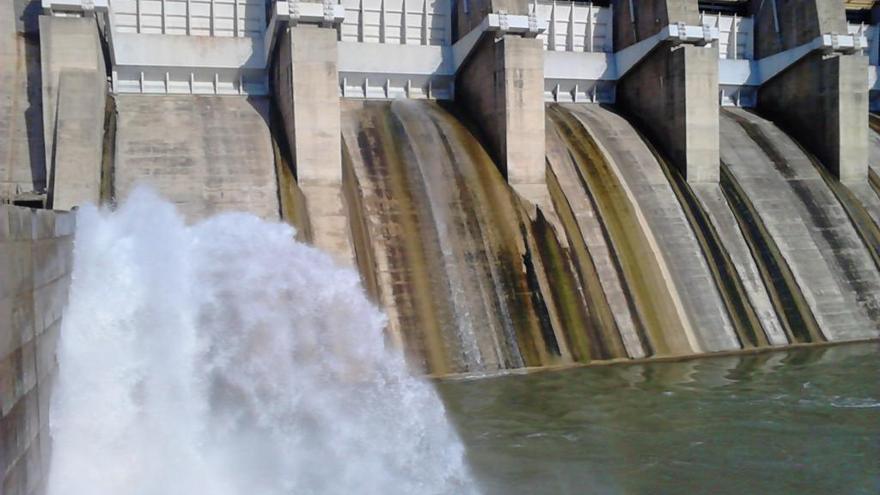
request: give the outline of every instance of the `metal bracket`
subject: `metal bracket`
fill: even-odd
[[[539,29],[537,14],[533,11],[528,17],[528,32],[525,36],[532,37],[536,37],[542,30]]]
[[[833,53],[852,54],[858,52],[867,46],[867,38],[863,35],[859,35],[841,34],[833,32],[821,36],[815,39],[812,43],[814,45],[820,45],[824,52],[828,54]]]
[[[499,31],[503,33],[508,31],[509,29],[508,15],[506,11],[501,10],[497,13],[498,19],[498,23]]]
[[[302,2],[298,0],[286,1],[279,0],[275,3],[276,7],[276,11],[270,20],[270,24],[277,24],[285,22],[294,25],[301,23],[316,24],[326,27],[334,27],[342,23],[345,18],[345,10],[343,6],[331,0],[323,0],[322,3],[310,2]]]
[[[682,42],[686,42],[688,39],[687,24],[683,23],[684,22],[680,22],[675,24],[677,27],[677,37],[678,41]]]
[[[335,23],[335,14],[334,3],[330,0],[323,0],[323,7],[324,18],[323,27],[332,27]]]
[[[711,26],[703,25],[703,32],[704,44],[707,45],[713,42],[714,41],[714,37]]]
[[[299,1],[295,0],[288,3],[288,8],[289,20],[290,24],[294,25],[298,23],[300,16],[299,5]]]
[[[760,76],[759,80],[760,84],[765,83],[810,53],[818,51],[827,55],[835,53],[846,54],[851,54],[855,53],[867,45],[867,39],[861,35],[856,35],[829,33],[817,37],[809,42],[779,53],[754,61]]]

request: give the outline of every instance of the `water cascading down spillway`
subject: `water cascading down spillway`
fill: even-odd
[[[880,338],[880,116],[872,114],[864,149],[865,111],[878,95],[864,86],[865,58],[876,73],[879,25],[848,26],[841,1],[705,2],[686,0],[579,2],[489,0],[471,8],[468,2],[219,0],[175,0],[15,0],[0,8],[0,169],[0,324],[0,492],[38,494],[112,494],[463,493],[478,489],[444,404],[422,375],[475,377],[524,370],[867,340]],[[678,366],[647,364],[643,369],[698,369],[713,358]],[[708,381],[721,385],[740,371],[721,368]],[[583,446],[566,433],[554,446]],[[591,387],[575,401],[595,407]],[[535,410],[552,411],[536,393]],[[522,415],[528,404],[504,410]]]
[[[778,183],[775,188],[792,191],[789,218],[815,226],[807,238],[783,227],[745,171],[741,153],[751,149],[774,162],[760,135],[729,127],[737,113],[724,113],[722,181],[717,183],[688,184],[628,119],[603,106],[586,104],[549,104],[547,111],[547,182],[552,205],[534,210],[509,187],[470,128],[437,103],[401,100],[392,102],[343,102],[344,187],[357,264],[368,292],[389,313],[388,340],[405,350],[412,366],[432,374],[471,373],[616,359],[673,356],[842,339],[872,338],[876,332],[877,276],[871,249],[873,235],[852,216],[859,210],[861,223],[874,225],[856,200],[845,204],[842,191],[833,190],[818,164],[797,148],[758,173],[755,184],[773,182],[779,167],[800,167],[812,180]],[[807,250],[824,262],[818,266],[803,267]],[[833,226],[819,212],[853,219]],[[836,307],[820,301],[829,290]],[[772,138],[786,145],[791,140],[781,133]],[[846,311],[855,312],[843,322]]]
[[[358,262],[366,285],[389,314],[389,335],[420,368],[436,374],[492,371],[626,356],[618,336],[608,331],[609,311],[586,303],[597,291],[584,290],[568,252],[561,246],[552,227],[540,216],[532,221],[483,148],[469,131],[436,103],[397,100],[393,102],[346,102],[343,111],[343,128],[345,181]]]

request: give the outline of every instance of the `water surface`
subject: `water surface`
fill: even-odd
[[[742,356],[708,358],[679,362],[609,366],[439,383],[440,390],[466,444],[474,473],[489,494],[582,494],[731,493],[880,494],[880,344],[859,344]]]

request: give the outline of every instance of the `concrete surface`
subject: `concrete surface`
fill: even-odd
[[[531,3],[529,0],[469,0],[465,2],[452,2],[453,6],[452,18],[453,28],[453,42],[467,34],[481,23],[487,14],[503,12],[514,15],[527,15],[530,13]]]
[[[55,350],[60,331],[62,309],[66,303],[72,265],[73,237],[75,219],[73,214],[0,205],[0,322],[0,493],[7,495],[42,495],[45,491],[45,484],[51,447],[49,432],[49,402],[57,368]]]
[[[50,192],[49,205],[56,209],[67,209],[86,203],[98,203],[100,199],[100,184],[107,85],[106,70],[95,18],[84,18],[40,16],[42,78],[43,122]]]
[[[497,40],[488,35],[479,42],[470,58],[457,76],[456,89],[456,102],[466,110],[480,128],[490,152],[510,184],[526,199],[533,203],[543,205],[548,203],[545,182],[545,157],[543,71],[543,57],[542,42],[537,39],[529,39],[514,35],[506,35]]]
[[[547,140],[548,184],[555,210],[559,216],[575,258],[589,256],[629,356],[635,358],[645,357],[650,352],[640,342],[641,323],[622,273],[621,263],[602,219],[591,194],[584,190],[583,182],[567,150],[552,125],[546,125]],[[582,243],[584,252],[580,253],[578,248]]]
[[[718,90],[719,72],[717,47],[701,47],[693,45],[675,45],[665,41],[618,81],[616,102],[625,112],[632,116],[691,183],[709,182],[717,183],[719,179],[718,158]],[[616,0],[614,4],[614,47],[617,52],[655,34],[667,25],[677,23],[701,25],[697,0],[654,0],[635,2]]]
[[[700,25],[700,14],[697,0],[642,0],[637,2],[628,0],[613,0],[614,20],[613,36],[615,52],[625,48],[657,33],[665,26],[672,23],[684,23],[688,25]]]
[[[761,86],[758,93],[758,110],[778,123],[804,146],[817,156],[830,172],[843,181],[864,181],[867,175],[867,133],[868,93],[865,81],[867,69],[867,56],[812,53]],[[753,0],[755,57],[760,59],[809,42],[821,34],[834,33],[847,34],[845,10],[842,2],[825,0],[793,0],[786,2],[775,2],[777,8],[775,16],[771,3]]]
[[[293,154],[291,158],[296,181],[303,196],[311,227],[311,243],[332,253],[339,263],[354,265],[354,256],[349,237],[342,182],[340,107],[337,60],[337,34],[335,30],[311,25],[292,26],[281,38],[274,68],[275,94],[276,104],[281,114],[287,141]]]
[[[149,184],[165,197],[175,203],[190,222],[222,211],[245,211],[267,219],[279,219],[278,195],[273,151],[268,121],[269,99],[228,96],[164,96],[118,95],[116,99],[117,117],[114,181],[117,202],[123,200],[137,184]]]
[[[717,48],[688,45],[671,46],[666,43],[657,48],[620,80],[617,89],[617,104],[634,118],[690,183],[717,182],[719,178],[718,155],[719,142],[717,89],[718,85],[718,60]]]
[[[693,184],[692,188],[702,207],[709,217],[743,284],[749,300],[771,345],[784,345],[789,343],[756,263],[734,215],[718,184]]]
[[[777,122],[806,148],[816,155],[829,171],[843,182],[864,181],[867,175],[868,147],[868,95],[864,80],[867,69],[867,57],[852,55],[839,55],[827,56],[817,53],[804,58],[761,87],[758,94],[758,111]]]
[[[600,145],[623,185],[628,189],[645,229],[654,240],[656,254],[664,260],[667,275],[672,283],[670,290],[677,294],[686,316],[686,330],[695,340],[690,344],[695,352],[706,352],[737,349],[739,345],[700,247],[679,203],[655,157],[631,124],[619,115],[595,105],[566,104],[561,106],[572,112]]]
[[[7,0],[0,3],[0,202],[33,197],[44,192],[46,187],[46,173],[43,140],[39,33],[37,27],[37,19],[41,2],[21,0],[15,1]]]
[[[880,337],[880,273],[846,213],[813,164],[793,140],[772,123],[750,112],[737,109],[725,109],[722,113],[722,158],[756,210],[789,266],[826,338],[830,340],[853,340]]]
[[[806,43],[820,35],[835,32],[841,34],[847,33],[844,2],[837,0],[795,0],[779,1],[751,0],[751,10],[754,20],[754,53],[757,60]]]

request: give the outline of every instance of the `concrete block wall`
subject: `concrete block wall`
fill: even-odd
[[[72,265],[73,238],[75,219],[74,214],[0,205],[0,493],[7,495],[44,494],[50,449],[49,422],[50,393],[56,374],[55,350],[60,330],[62,309],[66,303]]]

